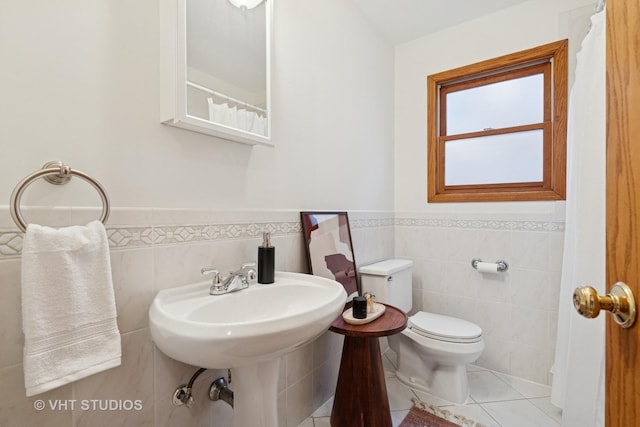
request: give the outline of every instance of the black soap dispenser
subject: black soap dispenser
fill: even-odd
[[[270,243],[270,232],[263,232],[263,245],[258,247],[258,283],[263,284],[269,284],[274,283],[275,255],[275,248]]]

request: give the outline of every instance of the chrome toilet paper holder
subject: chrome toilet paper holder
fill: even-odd
[[[497,271],[499,272],[503,272],[507,271],[509,266],[507,262],[503,260],[498,260],[494,263],[497,265]],[[478,263],[483,262],[482,259],[478,258],[474,258],[471,262],[472,267],[477,270],[478,268]]]

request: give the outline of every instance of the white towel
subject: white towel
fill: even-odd
[[[119,365],[121,361],[121,349],[120,336],[116,320],[116,311],[106,231],[101,222],[95,221],[85,226],[72,226],[59,229],[29,224],[23,241],[22,260],[22,299],[23,329],[25,337],[24,356],[24,376],[27,396],[32,396]]]

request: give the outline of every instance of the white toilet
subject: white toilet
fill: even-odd
[[[481,328],[472,322],[447,316],[420,311],[409,317],[407,327],[400,333],[388,337],[389,346],[396,352],[398,361],[396,376],[400,381],[413,388],[422,390],[453,403],[463,404],[469,395],[466,365],[477,360],[485,348]],[[376,301],[386,303],[408,312],[412,309],[412,260],[391,259],[359,268],[363,293],[368,291],[376,294]]]

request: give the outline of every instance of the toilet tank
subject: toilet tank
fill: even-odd
[[[392,305],[402,310],[406,313],[410,311],[412,307],[412,268],[413,262],[409,260],[397,259],[391,259],[360,267],[362,292],[373,292],[376,296],[376,301]]]

